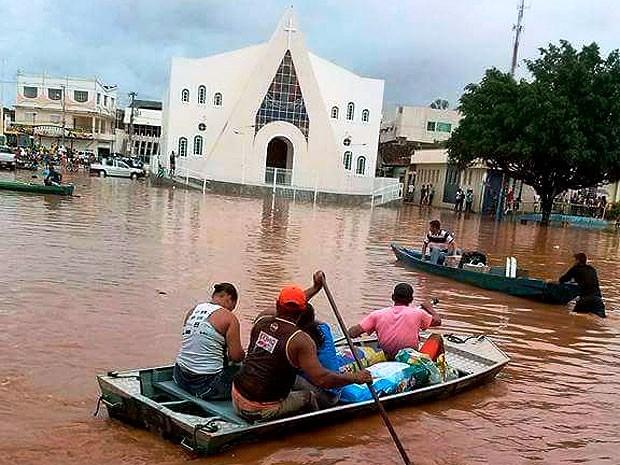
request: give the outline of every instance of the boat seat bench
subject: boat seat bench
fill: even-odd
[[[162,391],[176,398],[190,402],[198,406],[208,413],[219,417],[229,422],[241,425],[247,425],[248,423],[237,415],[234,410],[230,401],[207,401],[199,398],[191,394],[180,387],[173,381],[161,381],[159,382],[154,382],[153,386]]]

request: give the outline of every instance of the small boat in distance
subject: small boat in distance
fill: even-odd
[[[157,368],[139,369],[120,372],[114,371],[97,377],[101,392],[99,401],[105,405],[110,417],[153,431],[165,438],[178,443],[195,453],[211,455],[240,442],[254,441],[270,437],[278,439],[287,432],[296,431],[300,428],[322,427],[329,422],[348,421],[357,415],[375,412],[376,407],[373,400],[347,404],[340,404],[330,408],[270,421],[250,423],[237,416],[230,401],[206,401],[193,396],[177,386],[172,379],[172,365]],[[450,335],[445,337],[446,362],[458,371],[459,378],[448,381],[382,397],[381,402],[386,408],[398,405],[409,405],[452,396],[460,392],[492,381],[510,360],[490,339],[482,336]],[[357,340],[356,345],[377,348],[376,339]],[[421,335],[422,342],[428,337],[429,332]],[[341,340],[335,345],[344,346],[346,342]]]
[[[413,249],[409,249],[396,244],[390,244],[397,259],[410,268],[448,278],[484,289],[500,292],[514,296],[526,298],[551,304],[566,304],[577,297],[579,293],[578,285],[571,283],[564,284],[526,277],[506,277],[504,267],[491,267],[488,272],[474,271],[461,268],[441,265],[422,260],[421,252]]]
[[[0,190],[8,190],[33,193],[59,195],[68,196],[72,196],[75,186],[73,184],[47,185],[40,183],[28,183],[17,181],[0,180]]]

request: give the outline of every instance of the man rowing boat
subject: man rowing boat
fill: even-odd
[[[574,308],[574,312],[585,313],[592,313],[604,318],[606,317],[605,308],[600,289],[596,269],[587,263],[587,257],[585,253],[577,253],[574,255],[575,261],[573,266],[563,275],[559,279],[559,283],[566,283],[572,281],[576,282],[579,286],[580,290],[580,294]]]
[[[298,327],[297,323],[300,317],[307,309],[307,301],[318,293],[323,286],[323,273],[319,271],[313,275],[313,286],[304,291],[296,286],[289,286],[282,289],[276,302],[276,314],[264,313],[255,320],[251,333],[247,356],[241,369],[234,379],[232,390],[233,407],[240,416],[250,421],[270,420],[287,416],[302,411],[313,411],[318,409],[317,394],[311,390],[295,390],[296,379],[300,369],[313,385],[325,389],[334,388],[354,383],[360,384],[373,381],[371,374],[365,370],[359,372],[342,374],[330,371],[322,366],[318,358],[316,345],[308,334]]]

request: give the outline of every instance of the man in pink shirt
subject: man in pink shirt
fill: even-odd
[[[393,359],[399,350],[405,348],[417,349],[419,342],[419,331],[435,326],[441,325],[441,319],[430,303],[425,303],[419,306],[410,306],[413,300],[413,288],[409,284],[401,283],[395,286],[392,297],[394,306],[374,311],[364,318],[359,324],[349,328],[349,335],[354,338],[359,337],[362,333],[371,334],[376,332],[379,344],[389,359]]]

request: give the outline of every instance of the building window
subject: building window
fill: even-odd
[[[187,146],[188,142],[186,137],[180,137],[178,143],[178,155],[184,157],[188,156],[187,155]]]
[[[451,123],[439,122],[437,122],[436,125],[436,131],[441,132],[450,133],[451,131]]]
[[[62,96],[62,89],[60,89],[48,88],[48,98],[51,100],[61,100]]]
[[[362,122],[369,122],[369,111],[368,109],[364,109],[362,112]]]
[[[353,102],[349,102],[347,105],[347,113],[346,118],[351,121],[355,118],[354,117],[355,106]]]
[[[339,115],[339,109],[337,106],[333,106],[331,110],[331,118],[334,119],[338,119]]]
[[[198,135],[194,137],[194,147],[193,154],[201,156],[203,151],[203,137]]]
[[[352,152],[350,151],[346,151],[345,153],[344,151],[343,162],[344,168],[347,170],[351,170],[352,164]]]
[[[113,109],[115,105],[115,99],[113,96],[111,99],[111,105]]]
[[[35,123],[36,121],[36,117],[37,113],[35,112],[27,112],[25,113],[26,121],[30,123]]]
[[[108,96],[104,96],[104,106],[107,107],[108,105]]]
[[[436,128],[436,123],[432,121],[428,121],[427,124],[426,130],[432,132],[434,132]]]
[[[215,93],[214,98],[214,105],[217,106],[222,106],[223,102],[223,98],[221,93],[217,92],[219,93]]]
[[[366,158],[364,156],[360,156],[357,160],[356,169],[356,174],[360,175],[364,175],[365,173]]]
[[[97,104],[99,105],[101,102],[101,94],[99,93],[97,93]]]
[[[204,123],[199,123],[198,128],[199,131],[205,131],[206,129],[206,124]]]
[[[343,145],[346,146],[350,146],[351,144],[351,138],[348,137],[343,140]]]
[[[181,101],[185,103],[188,103],[190,99],[190,94],[188,89],[183,89],[181,93]]]
[[[38,90],[36,87],[26,86],[23,89],[23,93],[24,97],[29,98],[36,98],[38,94]]]
[[[61,116],[56,114],[51,114],[50,117],[50,122],[55,124],[59,124],[61,121]]]
[[[202,85],[198,87],[198,103],[201,104],[205,104],[206,102],[206,87],[203,85]]]
[[[88,101],[88,92],[86,91],[80,91],[76,90],[75,92],[74,90],[74,99],[75,101],[80,103],[84,103]]]

